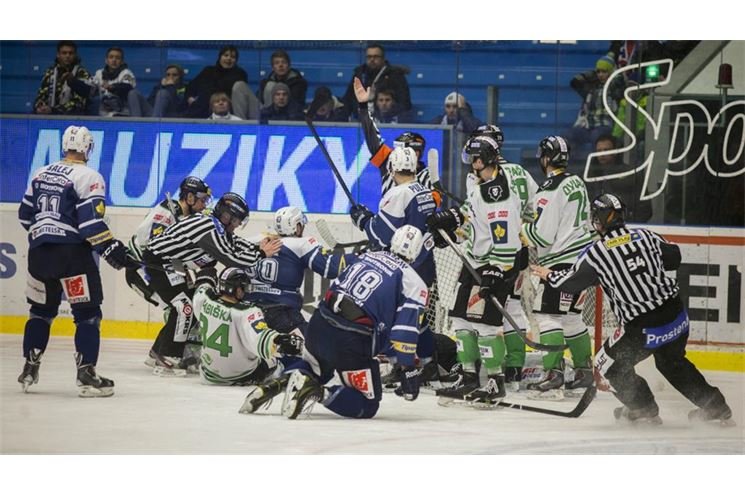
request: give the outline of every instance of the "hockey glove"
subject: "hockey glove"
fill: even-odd
[[[215,267],[206,267],[196,271],[189,269],[186,270],[186,280],[188,288],[195,288],[203,284],[208,284],[213,288],[217,288],[217,272]]]
[[[365,205],[361,204],[356,204],[351,207],[350,211],[350,215],[353,222],[356,227],[361,230],[364,230],[365,226],[373,216],[373,214]]]
[[[507,292],[507,286],[505,282],[505,275],[503,270],[497,266],[488,266],[481,272],[481,282],[479,294],[483,299],[487,299],[492,295],[497,297],[503,295]]]
[[[408,401],[412,401],[416,400],[419,394],[422,369],[413,367],[399,367],[397,373],[400,383],[399,387],[394,390],[395,394],[402,397]]]
[[[105,249],[100,255],[115,269],[118,270],[125,268],[139,268],[140,266],[122,242],[118,240],[113,240]]]
[[[440,212],[436,212],[428,217],[426,221],[429,231],[434,233],[438,229],[442,229],[447,232],[450,233],[454,231],[463,224],[464,217],[456,208],[451,208]]]
[[[431,232],[434,243],[437,248],[446,248],[449,246],[448,242],[444,239],[438,230],[436,230]],[[451,240],[454,241],[457,239],[454,233],[446,233]]]
[[[298,334],[291,333],[287,334],[279,334],[275,337],[274,342],[277,352],[283,355],[289,355],[296,356],[301,355],[303,349],[304,339]]]

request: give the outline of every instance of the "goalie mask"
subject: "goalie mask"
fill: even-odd
[[[498,126],[494,125],[482,125],[472,132],[471,137],[486,136],[491,138],[496,141],[501,150],[504,140],[504,136],[502,130]]]
[[[473,164],[477,159],[481,159],[484,167],[495,166],[498,164],[499,150],[499,145],[495,140],[487,136],[476,136],[468,140],[465,144],[462,151],[462,162],[467,165],[473,168]]]
[[[399,147],[392,150],[388,158],[387,166],[389,173],[402,172],[407,172],[412,174],[416,174],[418,165],[418,161],[416,153],[412,148]]]
[[[546,168],[543,163],[543,157],[547,157],[548,161],[548,165],[559,168],[563,168],[568,166],[570,148],[568,143],[562,136],[549,136],[540,141],[536,155],[545,174]]]
[[[221,295],[229,295],[237,299],[236,293],[238,288],[241,288],[244,292],[248,292],[250,282],[250,278],[247,272],[241,268],[233,267],[228,267],[221,272],[218,281],[218,290]]]
[[[94,147],[94,142],[93,137],[87,127],[83,126],[69,126],[64,132],[62,140],[62,146],[63,152],[73,151],[84,154],[86,162],[89,158],[90,154]]]
[[[409,263],[413,262],[419,255],[421,251],[423,243],[423,236],[421,231],[413,225],[405,225],[398,228],[394,233],[391,239],[390,251],[399,256]]]
[[[593,227],[599,232],[603,234],[608,231],[615,228],[622,227],[625,225],[626,208],[624,203],[618,196],[606,193],[595,198],[591,205],[591,219]]]
[[[275,229],[277,233],[283,236],[296,236],[298,223],[305,227],[308,221],[306,215],[298,207],[290,206],[289,206],[278,209],[275,215]]]
[[[425,139],[420,134],[412,132],[406,132],[398,136],[394,141],[394,148],[400,147],[411,148],[417,153],[417,157],[421,157],[426,145]]]
[[[212,213],[220,222],[226,226],[233,224],[242,227],[247,223],[249,216],[249,209],[244,199],[239,195],[232,192],[224,194],[217,203]],[[229,214],[230,217],[223,221],[225,214]]]

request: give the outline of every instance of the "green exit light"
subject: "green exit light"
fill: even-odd
[[[658,79],[660,74],[660,70],[659,65],[651,65],[646,67],[645,73],[646,75],[646,79],[649,81],[653,81]]]

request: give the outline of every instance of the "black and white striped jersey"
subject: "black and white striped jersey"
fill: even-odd
[[[227,267],[245,267],[252,266],[264,256],[257,245],[227,231],[217,218],[197,213],[184,218],[169,227],[161,234],[151,239],[147,246],[148,251],[165,261],[178,260],[196,267],[205,267],[218,261]]]
[[[664,270],[676,270],[680,263],[680,251],[677,245],[668,243],[660,235],[645,229],[630,229],[624,226],[611,230],[603,235],[600,240],[588,246],[571,268],[549,273],[548,280],[551,286],[570,293],[578,293],[583,289],[599,282],[608,296],[611,307],[619,322],[623,325],[662,306],[664,302],[677,295],[679,288],[676,279],[667,275]]]

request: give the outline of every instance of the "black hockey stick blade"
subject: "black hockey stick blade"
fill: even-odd
[[[352,205],[356,205],[356,202],[328,152],[315,127],[312,120],[312,115],[309,111],[305,117],[305,121],[309,128],[318,146],[347,197]]]
[[[535,342],[530,339],[525,332],[515,321],[512,316],[508,313],[495,297],[491,295],[489,300],[511,325],[523,342],[535,350],[549,352],[561,352],[568,348],[568,344],[558,345],[549,345]],[[439,235],[444,238],[450,247],[462,261],[464,266],[471,274],[476,282],[481,284],[481,276],[471,265],[465,256],[461,253],[447,234],[443,229],[438,228]]]
[[[514,409],[568,418],[577,418],[586,410],[594,399],[597,391],[596,387],[594,385],[587,388],[585,392],[573,410],[567,412],[556,410],[514,403],[500,401],[497,405],[497,407],[501,407]]]

